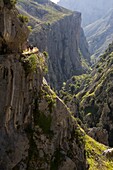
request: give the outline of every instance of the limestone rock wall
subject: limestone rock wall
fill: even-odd
[[[46,25],[42,26],[42,30],[38,32],[39,31],[33,31],[30,37],[30,41],[34,44],[38,46],[42,51],[45,50],[49,53],[49,71],[47,79],[51,83],[52,87],[57,87],[57,90],[60,86],[61,88],[62,83],[68,79],[73,75],[75,75],[83,73],[84,71],[81,65],[81,62],[78,51],[79,45],[81,19],[81,14],[77,12],[74,13],[59,20],[50,25]]]
[[[84,135],[79,128],[75,120],[71,116],[70,112],[64,104],[56,95],[50,88],[47,84],[45,80],[42,83],[43,77],[43,73],[40,67],[37,67],[37,72],[26,75],[23,65],[18,55],[10,55],[6,56],[0,56],[0,121],[0,132],[1,136],[0,141],[0,169],[5,170],[15,170],[46,169],[48,170],[57,168],[58,170],[67,169],[70,167],[70,170],[86,170],[86,165],[84,145]]]
[[[38,170],[42,169],[51,170],[86,170],[86,166],[84,134],[80,129],[75,119],[71,115],[69,110],[66,106],[56,95],[50,88],[43,77],[45,68],[45,60],[44,55],[39,52],[37,54],[25,55],[17,53],[18,52],[7,54],[7,50],[5,55],[0,55],[0,170]],[[20,45],[17,39],[13,39],[14,42],[19,50]],[[5,29],[4,27],[3,32],[7,28],[11,29],[10,24],[8,28],[6,19]],[[9,41],[7,40],[5,45],[9,45]],[[15,9],[10,9],[13,13]],[[20,31],[20,27],[16,30]],[[13,48],[10,46],[10,51]],[[12,38],[10,36],[9,40]],[[1,12],[4,14],[4,11]]]
[[[25,132],[26,126],[31,122],[32,116],[33,98],[35,89],[39,90],[41,85],[42,76],[38,74],[39,75],[31,75],[27,77],[25,76],[25,72],[23,68],[22,64],[19,60],[20,55],[6,55],[4,56],[0,56],[0,119],[0,132],[1,136],[0,141],[0,149],[1,147],[0,154],[0,169],[11,170],[15,164],[16,164],[27,154],[29,146],[29,142],[27,136]]]
[[[81,13],[77,12],[73,12],[64,8],[61,7],[56,4],[55,4],[49,0],[48,1],[37,1],[33,0],[32,2],[30,1],[19,1],[17,5],[18,8],[20,12],[30,17],[30,21],[29,23],[32,27],[32,31],[29,38],[30,43],[31,43],[35,46],[40,47],[38,48],[42,51],[47,51],[49,55],[48,64],[49,65],[48,70],[48,75],[46,78],[51,86],[52,87],[59,90],[62,86],[63,82],[66,81],[72,77],[73,75],[77,75],[88,71],[88,67],[87,69],[85,64],[83,67],[80,54],[80,50],[83,56],[83,60],[86,59],[89,63],[90,59],[90,55],[88,51],[88,45],[85,38],[84,33],[82,28],[81,30]]]

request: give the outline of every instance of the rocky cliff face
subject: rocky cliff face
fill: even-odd
[[[41,81],[42,77],[40,77],[40,78],[40,82],[38,77],[38,82],[36,75],[27,77],[25,76],[25,72],[23,68],[22,63],[19,61],[20,57],[18,54],[14,55],[9,54],[11,55],[4,55],[0,56],[0,81],[1,79],[0,88],[0,95],[1,99],[0,106],[1,107],[0,112],[1,118],[0,122],[1,126],[0,131],[1,136],[0,143],[1,152],[0,161],[1,159],[0,168],[3,169],[8,169],[6,170],[13,169],[13,168],[21,159],[27,155],[28,155],[29,141],[25,132],[25,130],[32,118],[33,93],[32,88],[35,88],[35,86],[39,87],[41,85]]]
[[[55,168],[60,170],[69,168],[73,170],[77,167],[77,170],[81,170],[86,169],[84,154],[84,144],[82,140],[79,140],[81,134],[81,131],[79,135],[79,131],[77,123],[73,120],[66,106],[62,102],[50,89],[47,85],[42,83],[43,71],[42,73],[41,67],[37,68],[37,74],[32,73],[26,76],[25,71],[22,64],[19,60],[20,56],[18,55],[7,55],[3,56],[0,56],[0,67],[1,65],[0,74],[0,96],[1,100],[0,105],[0,126],[1,124],[0,131],[1,136],[0,141],[0,161],[0,169],[9,170],[26,169],[55,169]]]
[[[33,38],[33,44],[34,42],[37,46],[39,43],[39,48],[43,50],[46,49],[49,55],[49,75],[48,79],[50,83],[51,82],[52,87],[57,87],[57,88],[61,87],[62,83],[68,79],[70,77],[75,74],[79,74],[83,73],[83,69],[81,65],[81,62],[78,51],[79,44],[80,30],[80,24],[81,22],[80,13],[75,13],[60,20],[51,25],[47,31],[33,32],[30,39],[31,42]]]
[[[62,170],[75,170],[86,170],[86,164],[84,138],[84,133],[80,129],[75,119],[71,116],[70,112],[66,106],[56,95],[50,88],[43,77],[45,68],[45,59],[43,54],[39,52],[36,54],[20,54],[16,51],[15,53],[5,54],[0,54],[0,121],[0,170],[29,170],[33,169]],[[8,10],[5,5],[3,12]],[[9,50],[12,50],[12,47],[9,46]],[[16,8],[11,8],[12,12]],[[16,30],[18,32],[18,26]],[[19,48],[19,43],[17,47]]]
[[[31,34],[29,40],[34,44],[32,45],[38,46],[41,51],[47,50],[46,51],[48,52],[49,56],[49,72],[47,78],[47,79],[50,83],[52,87],[59,89],[61,87],[62,83],[68,79],[73,75],[80,74],[86,71],[87,69],[83,67],[81,63],[81,59],[79,53],[79,44],[83,44],[85,42],[80,43],[81,21],[81,14],[78,12],[72,12],[56,5],[49,1],[49,3],[44,3],[46,4],[46,8],[45,9],[45,5],[40,4],[37,0],[38,3],[33,6],[34,1],[31,3],[30,1],[28,6],[26,8],[26,3],[24,0],[24,3],[19,2],[18,6],[20,10],[26,12],[32,16],[30,17],[37,16],[36,17],[40,22],[41,23],[36,25],[36,20],[35,22],[35,26]],[[85,45],[81,45],[81,49],[87,59],[89,62],[89,55],[86,49],[88,47]],[[47,21],[45,23],[45,17]],[[45,12],[42,10],[44,8]],[[38,13],[38,16],[35,15]],[[40,8],[40,12],[39,10],[38,8]],[[39,13],[41,13],[40,15],[39,17]],[[83,36],[83,31],[82,34]]]
[[[83,28],[81,28],[80,35],[80,40],[79,44],[80,42],[79,47],[84,60],[86,60],[86,63],[90,65],[90,57],[91,55],[89,51],[89,45],[87,41],[86,36],[85,36]]]

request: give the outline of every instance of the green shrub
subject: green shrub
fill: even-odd
[[[74,75],[72,78],[73,83],[74,82],[76,81],[76,77]]]
[[[29,20],[27,16],[20,14],[18,16],[19,20],[23,23],[27,23]]]
[[[111,58],[109,62],[109,65],[110,67],[113,63],[113,58]]]
[[[45,50],[43,53],[46,58],[48,57],[48,54]]]
[[[98,71],[98,73],[102,73],[103,69],[101,68],[99,68]]]
[[[51,134],[51,129],[50,131],[51,123],[52,119],[50,115],[46,116],[44,113],[38,112],[40,113],[34,113],[34,115],[37,114],[37,118],[35,115],[35,120],[34,118],[35,124],[39,125],[39,126],[43,131],[45,134]]]
[[[35,54],[30,55],[28,58],[22,59],[21,58],[25,71],[26,75],[27,75],[32,72],[35,72],[37,67],[37,55]]]
[[[80,130],[79,126],[75,131],[75,136],[76,142],[79,146],[79,147],[83,145],[84,145],[85,142],[84,137],[84,133]]]
[[[32,32],[32,27],[30,26],[28,26],[29,31]]]
[[[11,5],[15,5],[17,2],[17,0],[10,0]]]

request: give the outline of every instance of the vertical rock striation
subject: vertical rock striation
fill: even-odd
[[[13,41],[17,46],[15,53],[11,53],[13,47],[9,45],[8,41],[6,41],[6,45],[8,46],[10,53],[2,54],[0,56],[0,170],[40,170],[38,169],[55,170],[69,170],[86,170],[86,162],[84,144],[84,134],[79,128],[75,119],[73,119],[68,109],[64,104],[55,94],[50,88],[43,77],[45,68],[45,62],[44,55],[38,52],[38,54],[27,55],[19,54],[18,50],[20,46],[19,42]],[[1,12],[8,11],[7,6],[4,6],[4,10]],[[14,7],[10,9],[12,12],[16,10]],[[15,32],[19,32],[18,28],[17,26]],[[23,44],[25,39],[23,39],[22,44]],[[7,23],[5,25],[7,28]],[[21,40],[21,35],[19,37]]]
[[[65,81],[74,75],[76,75],[81,74],[87,70],[87,69],[82,66],[81,58],[79,52],[80,44],[84,44],[84,41],[80,43],[81,25],[81,13],[77,12],[73,12],[63,8],[49,1],[48,3],[46,2],[43,4],[38,1],[36,4],[34,0],[32,3],[29,0],[27,4],[24,0],[24,2],[19,2],[18,5],[19,10],[24,13],[30,16],[31,20],[30,19],[30,23],[33,27],[33,29],[29,39],[32,44],[39,47],[40,50],[42,51],[46,50],[48,52],[49,56],[49,63],[48,61],[49,66],[47,79],[51,86],[57,89],[61,88],[63,82]],[[85,50],[87,49],[82,48],[87,45],[82,45],[81,47],[83,54],[84,52],[85,51],[85,57],[87,57],[88,62],[89,60],[89,55]],[[81,39],[85,41],[85,38]],[[82,34],[83,36],[83,32],[82,30]],[[86,56],[87,53],[88,56]],[[35,16],[35,21],[34,19]],[[35,24],[32,23],[34,22]]]
[[[25,132],[26,126],[31,122],[32,116],[32,112],[34,92],[35,88],[39,89],[41,85],[41,81],[42,77],[41,75],[31,75],[27,77],[25,76],[25,72],[23,68],[22,64],[19,60],[20,56],[18,55],[11,54],[11,55],[0,56],[0,99],[1,97],[0,104],[0,132],[1,136],[0,141],[0,161],[1,159],[0,165],[0,169],[10,170],[11,169],[22,159],[26,156],[28,151],[29,145],[29,141]]]
[[[42,31],[44,30],[42,30],[39,32],[33,32],[30,38],[31,41],[31,43],[33,38],[33,43],[38,46],[40,50],[41,48],[42,52],[45,48],[49,54],[49,75],[48,79],[50,83],[51,82],[52,87],[57,87],[57,88],[61,87],[62,83],[68,79],[73,75],[76,74],[81,74],[83,71],[83,67],[82,69],[80,57],[78,51],[79,46],[80,28],[81,20],[80,13],[76,13],[78,12],[75,13],[60,20],[54,23],[49,27],[50,26],[44,28],[49,30]]]
[[[23,66],[22,62],[19,60],[20,56],[12,54],[14,55],[0,56],[0,117],[0,132],[1,136],[0,141],[0,169],[7,170],[16,170],[45,169],[50,170],[55,168],[61,170],[70,168],[70,170],[86,170],[86,165],[84,153],[84,134],[80,130],[75,120],[71,116],[70,112],[64,104],[55,94],[45,82],[43,82],[43,74],[42,70],[39,65],[37,69],[36,73],[30,73],[26,76]]]

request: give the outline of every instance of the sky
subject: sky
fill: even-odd
[[[56,3],[60,0],[51,0],[52,2]]]

